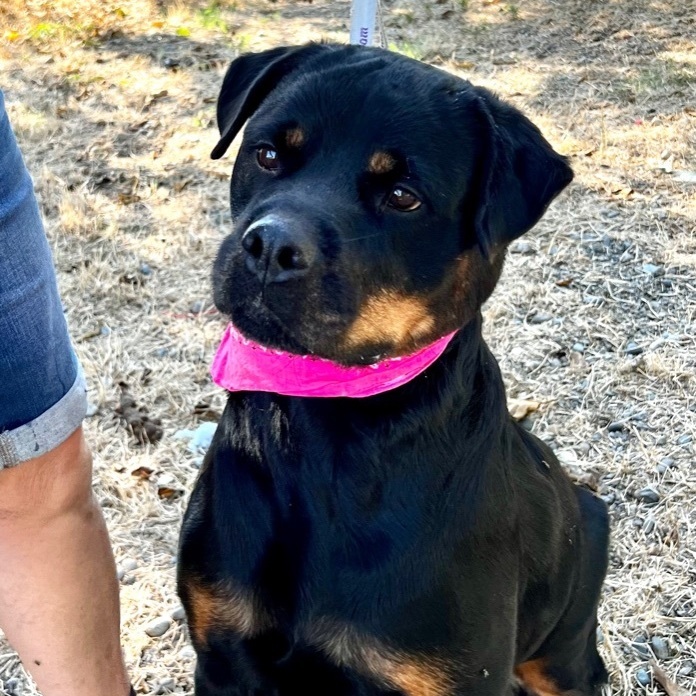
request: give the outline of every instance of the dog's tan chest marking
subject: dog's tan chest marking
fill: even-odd
[[[188,582],[187,591],[189,600],[188,613],[189,626],[193,637],[198,645],[206,645],[209,633],[230,631],[242,638],[251,638],[270,626],[270,619],[253,592],[225,582],[208,585],[198,581]]]
[[[332,662],[355,671],[382,684],[386,687],[399,689],[407,696],[449,696],[453,689],[452,679],[443,660],[431,657],[408,655],[392,649],[375,638],[361,633],[348,624],[335,621],[324,620],[315,623],[307,631],[307,641],[323,652]]]
[[[561,696],[564,692],[546,675],[544,660],[538,659],[519,664],[515,669],[515,675],[521,682],[537,696]]]
[[[400,294],[394,291],[384,291],[368,298],[360,309],[358,316],[345,334],[345,343],[348,348],[356,348],[373,343],[389,342],[398,350],[410,347],[409,344],[427,336],[435,328],[435,319],[430,313],[425,299]]]
[[[370,158],[368,165],[368,169],[369,173],[377,175],[383,175],[393,171],[396,166],[397,162],[393,156],[387,152],[381,151],[376,151]]]

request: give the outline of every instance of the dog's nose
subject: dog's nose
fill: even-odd
[[[283,221],[273,218],[265,218],[251,225],[244,234],[241,241],[242,246],[246,253],[246,267],[264,283],[279,283],[298,278],[306,274],[316,259],[316,247],[301,231],[293,230],[291,226]]]

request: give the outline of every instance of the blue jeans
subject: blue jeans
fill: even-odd
[[[76,430],[85,416],[87,402],[83,376],[70,342],[58,292],[52,260],[33,190],[33,185],[15,140],[5,109],[4,97],[0,90],[0,470],[50,451]]]

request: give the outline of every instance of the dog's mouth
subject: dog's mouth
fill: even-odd
[[[267,306],[257,303],[252,312],[242,306],[234,310],[230,316],[233,325],[246,338],[266,348],[278,350],[296,355],[319,357],[346,366],[373,365],[389,357],[393,357],[393,350],[383,341],[374,341],[369,344],[347,348],[343,331],[336,327],[337,321],[329,322],[328,326],[317,323],[308,330],[297,327],[290,326]]]
[[[235,301],[222,308],[242,335],[264,347],[299,355],[308,355],[322,358],[347,366],[373,365],[386,359],[408,355],[440,337],[442,333],[424,300],[392,291],[377,291],[357,303],[354,311],[342,312],[331,306],[331,299],[314,295],[303,298],[299,292],[283,300],[258,290],[252,293],[234,292]]]

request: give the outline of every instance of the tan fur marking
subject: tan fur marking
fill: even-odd
[[[515,674],[525,686],[539,696],[561,696],[562,692],[547,675],[545,671],[545,665],[543,660],[538,659],[520,664],[515,669]]]
[[[269,618],[252,592],[239,588],[235,588],[227,583],[217,583],[213,585],[205,585],[199,582],[189,583],[188,590],[190,604],[188,610],[190,631],[197,644],[205,646],[209,632],[216,630],[232,631],[246,638],[256,635],[269,625]]]
[[[393,649],[370,636],[361,633],[348,624],[327,620],[323,620],[314,624],[308,631],[308,641],[315,645],[340,666],[348,667],[379,682],[388,688],[397,688],[407,696],[449,696],[453,690],[453,684],[444,661],[434,657],[406,655]]]
[[[373,174],[380,175],[386,174],[392,171],[396,165],[396,159],[390,154],[388,152],[378,151],[371,156],[368,166],[368,171]]]
[[[297,127],[291,129],[286,132],[285,138],[287,146],[293,148],[300,148],[305,142],[306,137],[304,132],[301,128]]]
[[[412,347],[408,344],[424,337],[435,328],[435,320],[431,314],[424,299],[402,295],[395,292],[386,291],[368,298],[360,310],[357,318],[346,332],[345,343],[348,348],[355,348],[372,343],[391,342],[397,350]]]

